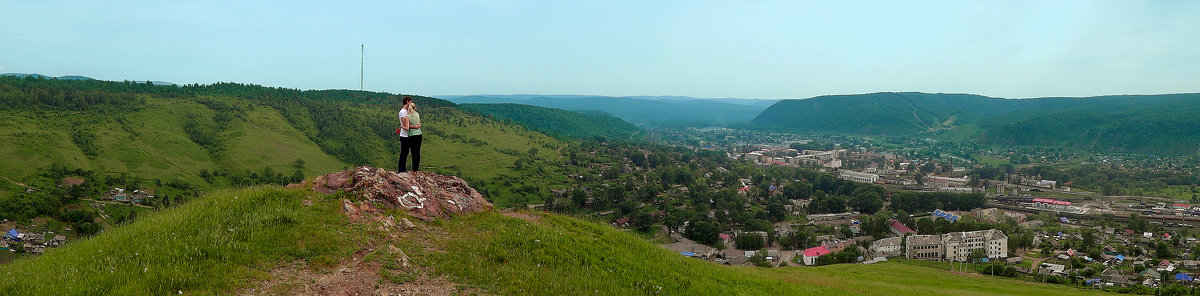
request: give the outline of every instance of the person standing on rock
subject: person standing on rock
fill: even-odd
[[[398,114],[401,121],[401,126],[398,132],[401,138],[401,149],[400,158],[398,162],[398,168],[397,172],[406,172],[406,165],[409,154],[412,154],[412,171],[418,171],[420,160],[420,148],[422,140],[421,133],[421,125],[419,113],[415,110],[415,104],[411,97],[405,96],[402,101],[403,108]]]

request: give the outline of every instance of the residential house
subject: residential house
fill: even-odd
[[[1100,277],[1107,282],[1115,285],[1124,286],[1128,286],[1133,284],[1133,282],[1129,276],[1123,275],[1119,269],[1115,267],[1110,267],[1101,272]]]
[[[826,255],[832,253],[826,248],[822,246],[818,247],[815,247],[804,250],[802,259],[805,265],[816,265],[816,259],[822,255]]]
[[[1057,264],[1046,263],[1042,263],[1038,268],[1038,274],[1048,276],[1062,276],[1066,274],[1066,269],[1065,265]]]
[[[827,249],[833,253],[841,252],[843,250],[848,247],[852,247],[857,246],[853,240],[833,240],[831,241],[827,241],[821,242],[821,246]]]
[[[23,237],[23,241],[29,242],[35,244],[43,244],[45,241],[45,234],[35,233],[26,233],[24,239]]]
[[[1200,268],[1200,261],[1196,260],[1184,260],[1180,262],[1181,267],[1185,268],[1194,269]]]
[[[49,243],[50,246],[54,246],[56,247],[61,245],[65,243],[66,237],[62,235],[55,235],[51,240]]]
[[[1161,280],[1161,273],[1153,269],[1145,269],[1145,270],[1138,274],[1140,276],[1144,278],[1157,280]]]
[[[666,246],[666,248],[689,257],[696,257],[706,259],[711,258],[718,252],[714,248],[687,240],[683,240]]]

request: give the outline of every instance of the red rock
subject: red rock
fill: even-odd
[[[312,183],[315,191],[330,194],[340,191],[352,192],[366,199],[391,208],[403,208],[408,210],[411,215],[429,222],[436,218],[443,218],[458,214],[487,211],[492,209],[492,205],[477,191],[469,186],[464,180],[454,176],[446,176],[428,172],[411,172],[399,173],[383,169],[366,166],[316,177]],[[356,207],[347,200],[343,201],[347,215],[355,219],[362,217],[365,213],[378,211],[368,203],[361,203]]]

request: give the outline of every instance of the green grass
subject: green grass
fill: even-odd
[[[0,114],[0,147],[0,154],[20,156],[0,158],[0,175],[22,183],[53,162],[95,171],[101,175],[127,174],[148,179],[179,179],[205,190],[222,186],[208,184],[198,176],[201,170],[213,171],[219,169],[259,171],[265,166],[289,176],[296,169],[293,165],[297,158],[304,161],[303,171],[308,178],[354,166],[325,151],[306,134],[313,124],[301,116],[292,123],[276,109],[246,99],[225,97],[179,98],[163,98],[144,96],[146,103],[139,111],[115,114],[104,114],[88,112],[16,111]],[[558,159],[556,148],[564,144],[558,139],[517,126],[496,122],[476,114],[449,107],[425,109],[425,124],[441,132],[424,135],[422,162],[424,169],[480,180],[486,180],[514,173],[515,154],[524,155],[532,148],[538,148],[537,159]],[[191,140],[184,130],[184,118],[211,118],[218,112],[198,102],[202,100],[215,100],[242,108],[244,115],[231,121],[228,127],[217,135],[223,149],[215,154]],[[387,150],[397,139],[390,134],[385,137],[370,136],[362,141],[381,143],[365,153],[371,156],[367,165],[395,169],[398,155]],[[353,105],[345,108],[352,114],[382,120],[394,120],[395,112],[382,105]],[[88,157],[72,140],[73,128],[84,128],[95,133],[99,154]],[[25,189],[7,185],[0,187],[0,197],[11,196],[14,191]]]
[[[1153,190],[1143,190],[1136,188],[1129,188],[1132,194],[1137,195],[1155,196],[1168,198],[1179,201],[1184,201],[1190,204],[1195,203],[1192,198],[1195,197],[1200,196],[1200,193],[1193,191],[1193,187],[1185,185],[1171,185],[1164,188]]]
[[[836,265],[821,267],[788,267],[768,269],[751,267],[730,267],[683,257],[648,242],[636,234],[618,231],[609,227],[563,216],[547,215],[532,223],[494,213],[488,213],[439,222],[449,234],[425,234],[441,251],[428,251],[416,245],[406,246],[406,250],[415,250],[419,264],[429,266],[462,282],[499,294],[540,295],[639,295],[660,293],[670,295],[831,295],[854,294],[911,295],[1079,295],[1092,292],[1062,286],[1031,283],[1003,278],[955,274],[933,268],[893,262],[869,265]]]
[[[423,135],[422,152],[422,166],[441,168],[456,167],[462,172],[457,175],[481,179],[490,179],[501,175],[513,173],[512,166],[517,157],[499,151],[507,150],[527,153],[530,148],[539,148],[538,157],[547,158],[558,157],[554,150],[546,148],[546,145],[558,145],[562,142],[548,136],[527,130],[519,126],[502,124],[459,110],[446,108],[431,116],[422,116],[423,124],[434,125],[445,135]],[[481,140],[485,145],[460,141],[460,138]],[[392,165],[386,167],[395,166],[393,158]],[[426,112],[432,115],[436,113]]]
[[[989,166],[998,166],[1004,164],[1008,164],[1012,163],[1009,160],[1000,158],[991,157],[983,156],[979,156],[977,160],[982,164]]]
[[[938,136],[938,140],[951,141],[966,141],[972,139],[985,131],[976,124],[968,124],[956,126],[948,130],[944,133]]]
[[[256,171],[268,166],[278,172],[289,174],[296,169],[293,164],[298,158],[304,162],[304,172],[308,177],[340,170],[347,164],[321,150],[319,146],[292,125],[274,109],[265,107],[255,107],[246,112],[245,121],[236,121],[225,135],[227,150],[222,155],[223,162],[237,168]]]
[[[256,278],[263,278],[270,266],[299,259],[308,260],[313,266],[329,266],[354,251],[364,232],[349,226],[339,211],[340,204],[330,197],[316,196],[314,206],[305,207],[300,204],[311,192],[299,190],[284,190],[278,187],[257,187],[244,189],[219,191],[178,207],[147,215],[131,224],[112,229],[95,237],[50,250],[44,255],[19,259],[10,264],[0,265],[0,289],[7,295],[154,295],[177,294],[180,290],[187,294],[226,294]]]
[[[604,225],[565,216],[535,213],[539,218],[532,222],[489,212],[429,222],[425,231],[397,231],[401,238],[391,241],[409,254],[414,263],[437,275],[445,275],[461,286],[502,295],[811,295],[858,294],[909,295],[1078,295],[1092,292],[1058,285],[1046,285],[978,275],[960,275],[913,263],[895,262],[867,265],[766,268],[724,266],[684,257],[653,244],[639,234],[620,231]],[[364,230],[361,224],[349,224],[340,212],[337,196],[318,195],[306,190],[287,190],[276,187],[256,187],[219,191],[180,206],[145,216],[137,221],[34,257],[28,257],[0,266],[0,289],[11,295],[81,295],[104,294],[142,295],[183,294],[195,295],[226,294],[267,279],[270,268],[297,260],[305,260],[320,271],[346,259],[372,239],[385,239],[382,233]],[[419,278],[412,270],[384,264],[380,281],[403,283]],[[390,253],[376,251],[368,259],[395,265]],[[304,208],[300,202],[311,195],[316,204]]]

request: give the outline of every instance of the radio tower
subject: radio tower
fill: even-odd
[[[365,61],[365,45],[361,44],[360,45],[360,91],[364,91],[363,84],[364,71]]]

